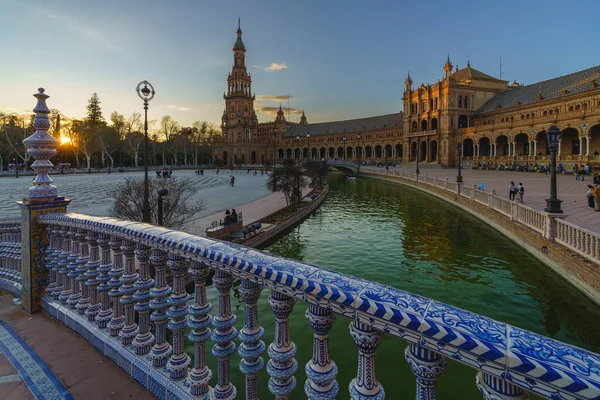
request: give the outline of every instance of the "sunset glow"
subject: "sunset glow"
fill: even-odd
[[[71,142],[71,139],[69,137],[61,136],[60,141],[61,145],[68,144],[72,143]]]

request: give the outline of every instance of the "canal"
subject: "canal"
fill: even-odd
[[[330,177],[330,195],[317,213],[264,248],[269,252],[383,284],[424,296],[468,310],[596,352],[600,352],[600,323],[598,307],[530,254],[478,219],[441,200],[404,186],[368,178],[347,181],[337,174]],[[390,399],[415,398],[415,379],[404,358],[405,341],[385,335],[375,355],[377,376]],[[338,316],[330,333],[331,356],[339,368],[337,379],[340,385],[340,399],[349,398],[347,388],[357,369],[357,351],[348,331],[349,320]],[[304,315],[306,304],[298,302],[290,318],[291,337],[297,347],[297,387],[292,399],[304,399],[305,365],[312,355],[312,331]],[[475,370],[454,362],[449,362],[437,385],[439,398],[481,399],[475,384]],[[259,303],[259,318],[266,331],[263,341],[268,345],[273,339],[274,318],[267,301],[268,293],[264,290]],[[244,391],[243,378],[238,369],[239,357],[237,353],[232,362],[232,379],[240,395]],[[268,376],[264,370],[260,376],[260,398],[272,398],[267,387]],[[238,330],[243,326],[243,303],[233,298]],[[215,308],[217,303],[215,290],[211,288],[208,296]],[[213,372],[216,365],[211,361]]]

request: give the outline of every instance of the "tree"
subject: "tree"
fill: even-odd
[[[125,119],[125,129],[126,131],[125,138],[131,150],[131,154],[134,161],[133,166],[138,167],[139,165],[138,161],[139,159],[139,152],[141,144],[144,140],[144,134],[141,132],[143,128],[143,124],[140,113],[134,112],[131,117]]]
[[[171,150],[171,155],[174,156],[175,150],[174,146],[175,146],[174,140],[177,135],[179,131],[179,123],[175,121],[168,115],[161,118],[161,132],[164,137],[163,149],[162,150],[163,160],[163,164],[165,164],[165,147],[168,146]]]
[[[101,152],[102,165],[105,166],[105,142],[103,139],[100,131],[106,124],[100,105],[101,103],[97,93],[93,93],[91,97],[88,101],[87,110],[87,114],[85,120],[90,138],[97,143],[93,144],[87,141],[86,142],[86,146],[89,150],[90,154],[95,152],[98,147]],[[89,167],[89,156],[88,158],[88,169]]]
[[[17,164],[22,160],[26,165],[30,158],[30,157],[26,150],[26,149],[22,142],[30,133],[33,128],[33,122],[31,121],[27,128],[25,124],[27,117],[14,114],[8,115],[0,115],[0,119],[3,124],[3,140],[7,146],[1,146],[10,149],[7,155],[9,159],[13,155],[17,160]]]
[[[307,168],[309,173],[311,177],[311,187],[316,185],[319,189],[323,187],[323,183],[328,174],[328,166],[326,161],[309,161]]]
[[[286,204],[297,203],[301,200],[301,189],[307,186],[307,181],[302,177],[302,172],[293,159],[285,159],[282,166],[274,169],[266,184],[267,188],[273,192],[279,191],[283,193],[286,199]]]
[[[195,182],[191,180],[180,180],[175,178],[165,179],[150,178],[149,183],[149,201],[151,212],[151,221],[155,224],[158,220],[158,190],[164,188],[168,190],[168,195],[163,198],[163,225],[172,228],[180,227],[185,223],[195,214],[205,208],[205,201],[192,199],[198,189]],[[111,209],[111,215],[118,218],[141,222],[143,219],[142,210],[144,194],[144,180],[140,178],[128,178],[111,194],[115,201]]]

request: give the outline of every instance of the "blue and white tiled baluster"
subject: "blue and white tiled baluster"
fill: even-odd
[[[297,299],[272,290],[269,301],[275,315],[276,320],[275,335],[273,343],[268,346],[268,354],[270,359],[267,365],[267,372],[271,377],[268,384],[270,392],[279,400],[288,399],[295,388],[296,384],[296,380],[294,376],[298,366],[297,362],[294,357],[296,353],[296,345],[290,340],[289,316]]]
[[[315,305],[311,304],[305,314],[314,333],[313,346],[313,355],[312,360],[307,363],[305,370],[307,377],[304,387],[305,392],[308,398],[312,400],[319,400],[336,399],[339,390],[339,386],[335,378],[337,374],[337,365],[331,360],[329,352],[328,333],[332,326],[335,316],[331,311]]]
[[[60,226],[54,226],[52,231],[54,237],[55,243],[53,247],[54,250],[52,255],[53,261],[52,266],[52,270],[55,274],[56,278],[56,284],[49,293],[54,300],[58,300],[61,292],[64,287],[64,278],[62,274],[60,274],[61,265],[60,264],[60,259],[62,252],[63,247],[63,243],[62,230]]]
[[[350,332],[357,347],[359,352],[358,367],[357,377],[350,382],[349,389],[351,398],[355,400],[377,400],[384,399],[385,395],[383,388],[377,380],[375,372],[375,360],[374,355],[383,335],[381,332],[373,329],[368,325],[355,320],[350,325]]]
[[[121,286],[119,290],[122,296],[120,302],[123,307],[125,318],[125,322],[123,327],[119,333],[119,337],[123,345],[131,345],[137,333],[138,327],[135,321],[135,315],[134,308],[135,300],[133,296],[136,290],[134,284],[138,277],[135,268],[135,243],[128,240],[124,240],[121,249],[123,251],[125,268],[124,274],[120,278]]]
[[[98,233],[89,230],[87,238],[89,249],[89,259],[86,265],[87,269],[85,273],[87,279],[85,283],[89,291],[90,301],[85,310],[88,321],[94,321],[101,308],[100,300],[97,288],[100,282],[97,278],[99,274],[97,270],[100,265],[100,256],[98,240]]]
[[[72,228],[69,233],[72,242],[71,247],[71,255],[68,257],[69,263],[67,267],[69,270],[68,276],[71,282],[71,293],[66,302],[71,309],[75,309],[77,304],[81,298],[81,288],[78,279],[77,279],[81,272],[79,268],[80,264],[78,262],[82,254],[81,240],[86,236],[76,228]]]
[[[46,291],[50,296],[58,285],[57,280],[57,271],[55,268],[56,262],[59,261],[55,258],[55,254],[57,243],[57,236],[55,232],[55,228],[52,224],[47,226],[48,245],[45,251],[45,267],[48,271],[48,278],[49,276],[48,286],[46,287]]]
[[[169,318],[168,327],[172,332],[173,338],[172,353],[167,365],[172,380],[181,380],[186,378],[188,373],[188,367],[191,361],[184,349],[185,339],[184,333],[187,326],[186,319],[188,311],[187,301],[190,299],[185,289],[185,278],[188,267],[188,262],[181,256],[174,254],[170,254],[168,264],[173,276],[173,286],[171,295],[168,300],[169,307],[167,313]]]
[[[69,252],[66,258],[67,263],[65,267],[66,272],[65,281],[65,287],[62,292],[60,299],[62,304],[67,305],[74,308],[76,302],[73,303],[74,292],[79,292],[76,282],[73,272],[77,266],[76,262],[77,256],[76,252],[78,251],[76,244],[75,234],[76,232],[75,228],[69,228],[65,238],[66,244],[69,249]],[[64,255],[60,255],[62,260]]]
[[[86,234],[87,232],[83,229],[78,229],[77,234],[80,245],[80,254],[77,260],[77,265],[76,272],[78,273],[76,280],[81,292],[81,295],[75,307],[80,315],[84,315],[86,310],[90,303],[89,289],[86,283],[89,277],[86,273],[88,269],[87,263],[89,262],[89,251],[88,240]]]
[[[100,282],[97,288],[99,294],[101,305],[100,310],[96,317],[97,324],[99,328],[105,328],[112,317],[113,311],[111,307],[110,298],[108,294],[111,286],[107,283],[111,280],[109,273],[112,268],[112,255],[110,247],[109,235],[102,233],[99,236],[98,242],[101,250],[101,263],[97,270],[98,274],[97,280]]]
[[[421,400],[432,400],[436,398],[435,382],[442,373],[446,364],[446,358],[437,353],[414,344],[409,344],[405,351],[405,357],[412,371],[416,378],[416,399]]]
[[[154,285],[154,281],[150,276],[149,266],[150,252],[150,248],[141,244],[137,244],[135,252],[139,265],[139,271],[138,278],[135,284],[136,292],[132,295],[136,302],[134,310],[138,312],[139,320],[139,329],[133,341],[133,345],[136,354],[141,355],[147,354],[150,350],[154,341],[154,335],[150,332],[149,328],[150,306],[149,308],[150,294],[150,288]]]
[[[210,394],[210,388],[209,383],[212,376],[212,373],[206,365],[206,342],[210,337],[211,331],[207,328],[211,325],[212,318],[209,314],[212,308],[211,304],[207,301],[206,292],[206,281],[210,271],[206,264],[196,261],[192,261],[189,271],[194,283],[194,303],[189,309],[188,327],[192,329],[188,336],[189,340],[194,344],[194,366],[189,375],[188,380],[191,394],[201,399],[208,399]]]
[[[502,379],[481,371],[476,374],[476,383],[484,400],[526,400],[530,399],[529,395],[525,390]]]
[[[121,247],[122,239],[113,235],[110,240],[109,244],[113,254],[113,266],[109,273],[111,278],[108,284],[111,288],[108,294],[112,301],[113,314],[107,326],[112,337],[117,337],[125,322],[125,317],[123,313],[123,307],[120,301],[122,294],[120,290],[121,284],[120,278],[124,273],[123,256]]]
[[[60,254],[58,262],[60,269],[58,272],[62,278],[63,285],[59,297],[61,304],[67,305],[67,301],[71,292],[71,280],[68,275],[69,273],[69,257],[71,254],[71,239],[69,236],[69,226],[64,226],[61,232],[62,242],[62,251]]]
[[[245,380],[246,400],[254,400],[258,399],[258,374],[264,367],[264,361],[262,357],[266,347],[264,343],[261,339],[264,334],[264,328],[259,325],[258,316],[257,303],[261,293],[262,287],[258,284],[248,279],[242,279],[239,291],[241,299],[245,304],[244,326],[239,333],[239,338],[242,343],[237,351],[242,358],[240,365],[240,371],[246,376]]]
[[[167,315],[166,311],[168,307],[168,303],[167,299],[171,292],[171,287],[167,285],[166,274],[167,253],[153,248],[150,260],[155,270],[155,278],[154,286],[149,293],[152,300],[149,307],[153,310],[150,317],[155,326],[155,342],[152,348],[149,356],[152,360],[153,366],[158,368],[166,365],[172,350],[170,344],[166,341]]]
[[[217,384],[213,390],[213,398],[221,400],[230,400],[235,398],[237,392],[235,387],[230,381],[230,356],[234,353],[236,346],[233,340],[237,335],[237,330],[233,327],[237,319],[231,310],[230,293],[233,282],[232,276],[228,273],[220,270],[216,270],[213,282],[219,293],[219,303],[217,316],[213,318],[213,322],[214,329],[212,333],[212,339],[215,343],[212,350],[212,354],[218,359],[218,371]]]

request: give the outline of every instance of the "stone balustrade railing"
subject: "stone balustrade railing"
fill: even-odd
[[[600,235],[582,228],[563,220],[558,220],[555,236],[555,241],[575,251],[588,259],[600,260]]]
[[[517,221],[541,234],[541,235],[545,235],[547,231],[547,223],[548,219],[545,213],[540,212],[533,209],[524,205],[515,203],[516,205],[516,221]]]
[[[531,229],[549,240],[553,240],[573,251],[578,253],[590,261],[600,265],[600,235],[581,228],[562,220],[561,217],[536,210],[501,197],[492,192],[486,192],[474,186],[457,185],[456,190],[454,186],[449,182],[425,175],[420,175],[417,180],[416,174],[400,170],[387,170],[377,167],[363,167],[360,172],[383,176],[394,176],[440,188],[459,195],[486,206]]]
[[[258,399],[258,374],[265,366],[270,378],[268,388],[277,399],[288,399],[296,387],[295,373],[298,367],[288,319],[293,307],[305,302],[308,325],[314,330],[313,357],[305,367],[307,379],[303,386],[308,399],[334,399],[338,394],[336,355],[329,352],[328,333],[337,315],[350,319],[349,329],[358,353],[357,376],[348,385],[351,399],[384,399],[384,389],[376,378],[374,354],[383,336],[387,335],[409,342],[404,355],[416,379],[417,399],[435,399],[435,381],[444,370],[448,358],[476,369],[476,383],[484,399],[527,399],[529,391],[547,398],[577,399],[600,399],[600,356],[596,354],[491,319],[413,294],[318,267],[264,253],[253,249],[145,224],[79,214],[49,213],[37,216],[37,222],[46,225],[49,246],[44,251],[49,281],[42,303],[47,311],[77,332],[159,398],[234,399],[238,390],[230,380],[230,359],[239,342],[240,370],[245,376],[245,399]],[[263,324],[269,323],[275,332],[274,342],[267,347],[262,340],[265,328],[260,325],[257,305],[262,289],[270,291],[269,300],[274,316],[259,316]],[[241,330],[231,309],[232,284],[241,280],[240,297],[245,304],[245,316]],[[213,282],[219,294],[218,305],[210,305],[206,293],[207,278],[214,273]],[[206,365],[208,340],[213,341],[212,354],[217,359],[218,367],[213,373]],[[194,345],[193,358],[184,352],[185,342]],[[187,293],[184,283],[189,279],[194,283],[193,293]],[[266,364],[263,358],[265,349],[269,360]],[[166,279],[169,270],[173,283]],[[168,341],[167,330],[173,333]]]
[[[21,260],[21,223],[19,218],[9,218],[5,219],[0,219],[0,290],[6,290],[20,297],[22,291]]]

